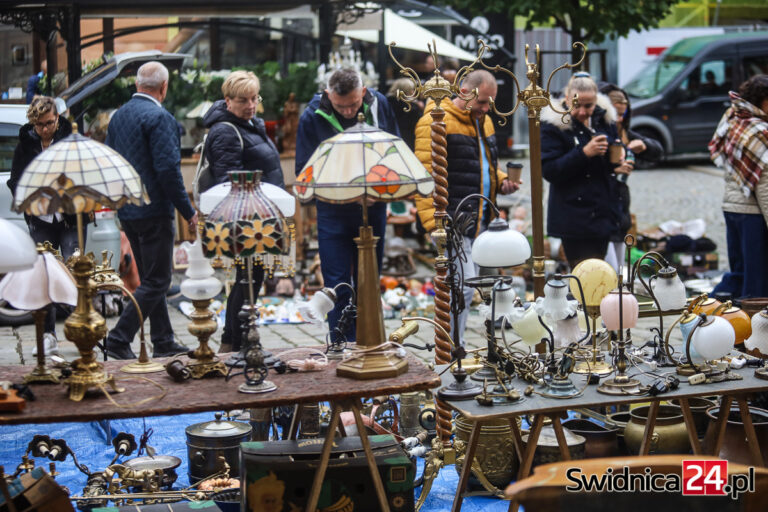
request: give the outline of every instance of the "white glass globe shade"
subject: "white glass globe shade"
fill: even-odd
[[[699,325],[693,333],[691,340],[691,345],[697,353],[707,360],[712,360],[722,358],[734,348],[735,338],[735,332],[731,324],[726,320],[720,317],[709,317],[706,321]]]
[[[182,295],[192,300],[204,300],[213,298],[218,294],[222,287],[222,283],[214,277],[210,277],[202,279],[187,279],[181,282],[180,288]]]
[[[28,233],[21,228],[4,219],[0,219],[0,273],[8,273],[31,268],[37,259],[37,253],[35,244]]]
[[[531,255],[531,248],[525,236],[516,230],[510,229],[506,221],[497,218],[492,221],[487,230],[480,234],[473,242],[471,254],[472,261],[479,266],[496,268],[514,266],[525,263]]]

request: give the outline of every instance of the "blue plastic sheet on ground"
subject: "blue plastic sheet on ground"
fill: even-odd
[[[112,436],[122,431],[133,434],[138,441],[144,430],[144,423],[141,418],[79,423],[33,424],[0,427],[0,463],[8,474],[14,472],[34,435],[46,434],[55,439],[64,439],[74,452],[80,464],[88,467],[91,472],[102,471],[114,457],[114,449],[107,437],[107,429],[111,430]],[[174,488],[181,488],[189,485],[185,428],[192,424],[214,420],[214,413],[198,413],[174,416],[150,417],[145,419],[147,429],[153,429],[148,444],[156,449],[156,454],[171,455],[181,458],[183,464],[177,469],[178,479]],[[421,512],[434,512],[450,510],[458,482],[458,474],[453,466],[446,466],[439,472]],[[69,490],[71,495],[81,495],[87,479],[75,466],[69,456],[66,461],[56,463],[56,470],[61,473],[55,479]],[[462,511],[502,512],[507,510],[509,502],[490,497],[471,496],[463,500]],[[48,459],[37,458],[34,463],[48,470]],[[424,463],[423,459],[418,459],[417,475],[421,475]],[[416,499],[421,491],[420,487],[415,490]],[[138,456],[134,452],[129,458]]]

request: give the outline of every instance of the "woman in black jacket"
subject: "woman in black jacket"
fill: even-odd
[[[223,100],[216,101],[204,118],[204,124],[209,130],[204,151],[217,183],[222,183],[228,180],[227,172],[237,170],[262,170],[262,181],[281,187],[284,183],[279,154],[276,147],[267,135],[264,121],[254,116],[260,100],[260,82],[254,73],[240,70],[232,72],[225,80],[222,86]],[[220,352],[241,351],[243,333],[238,315],[244,303],[247,294],[246,271],[242,266],[237,266],[236,282],[230,292],[227,301],[225,326],[222,334]],[[257,295],[264,279],[264,268],[260,265],[255,265],[253,271],[253,289]]]
[[[630,172],[631,166],[625,162],[616,167],[611,164],[607,156],[608,145],[617,139],[615,111],[606,97],[598,94],[597,85],[587,73],[577,73],[570,79],[565,91],[565,100],[558,110],[569,109],[573,106],[573,97],[578,93],[578,107],[565,117],[549,108],[542,110],[542,175],[550,184],[549,192],[547,229],[549,236],[561,237],[566,257],[572,268],[582,260],[590,258],[604,258],[610,237],[618,228],[619,208],[615,185],[614,173]]]
[[[28,122],[19,129],[19,142],[15,148],[10,177],[7,184],[13,195],[25,169],[35,157],[49,147],[72,133],[72,126],[67,119],[59,115],[53,98],[44,96],[34,96],[27,111]],[[78,246],[77,219],[75,215],[68,215],[59,213],[47,215],[41,217],[31,216],[24,213],[24,217],[27,223],[31,238],[37,243],[50,242],[53,247],[59,250],[65,260],[70,257]],[[58,354],[57,340],[55,331],[56,313],[55,307],[51,305],[47,309],[43,335],[45,355]],[[38,355],[36,347],[32,356]]]

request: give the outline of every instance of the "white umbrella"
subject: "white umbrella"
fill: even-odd
[[[351,24],[340,24],[337,29],[337,34],[372,43],[379,43],[379,34],[382,29],[382,17],[384,28],[384,40],[386,44],[395,41],[398,48],[428,52],[427,44],[435,40],[438,55],[445,57],[455,58],[472,62],[477,56],[462,49],[427,29],[407,19],[400,16],[389,9],[383,9],[383,17],[381,12],[366,15]]]

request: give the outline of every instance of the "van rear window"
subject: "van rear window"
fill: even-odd
[[[660,58],[653,62],[643,69],[631,80],[623,87],[629,95],[638,98],[649,98],[654,96],[666,87],[692,59],[685,56],[668,54],[664,54]]]

